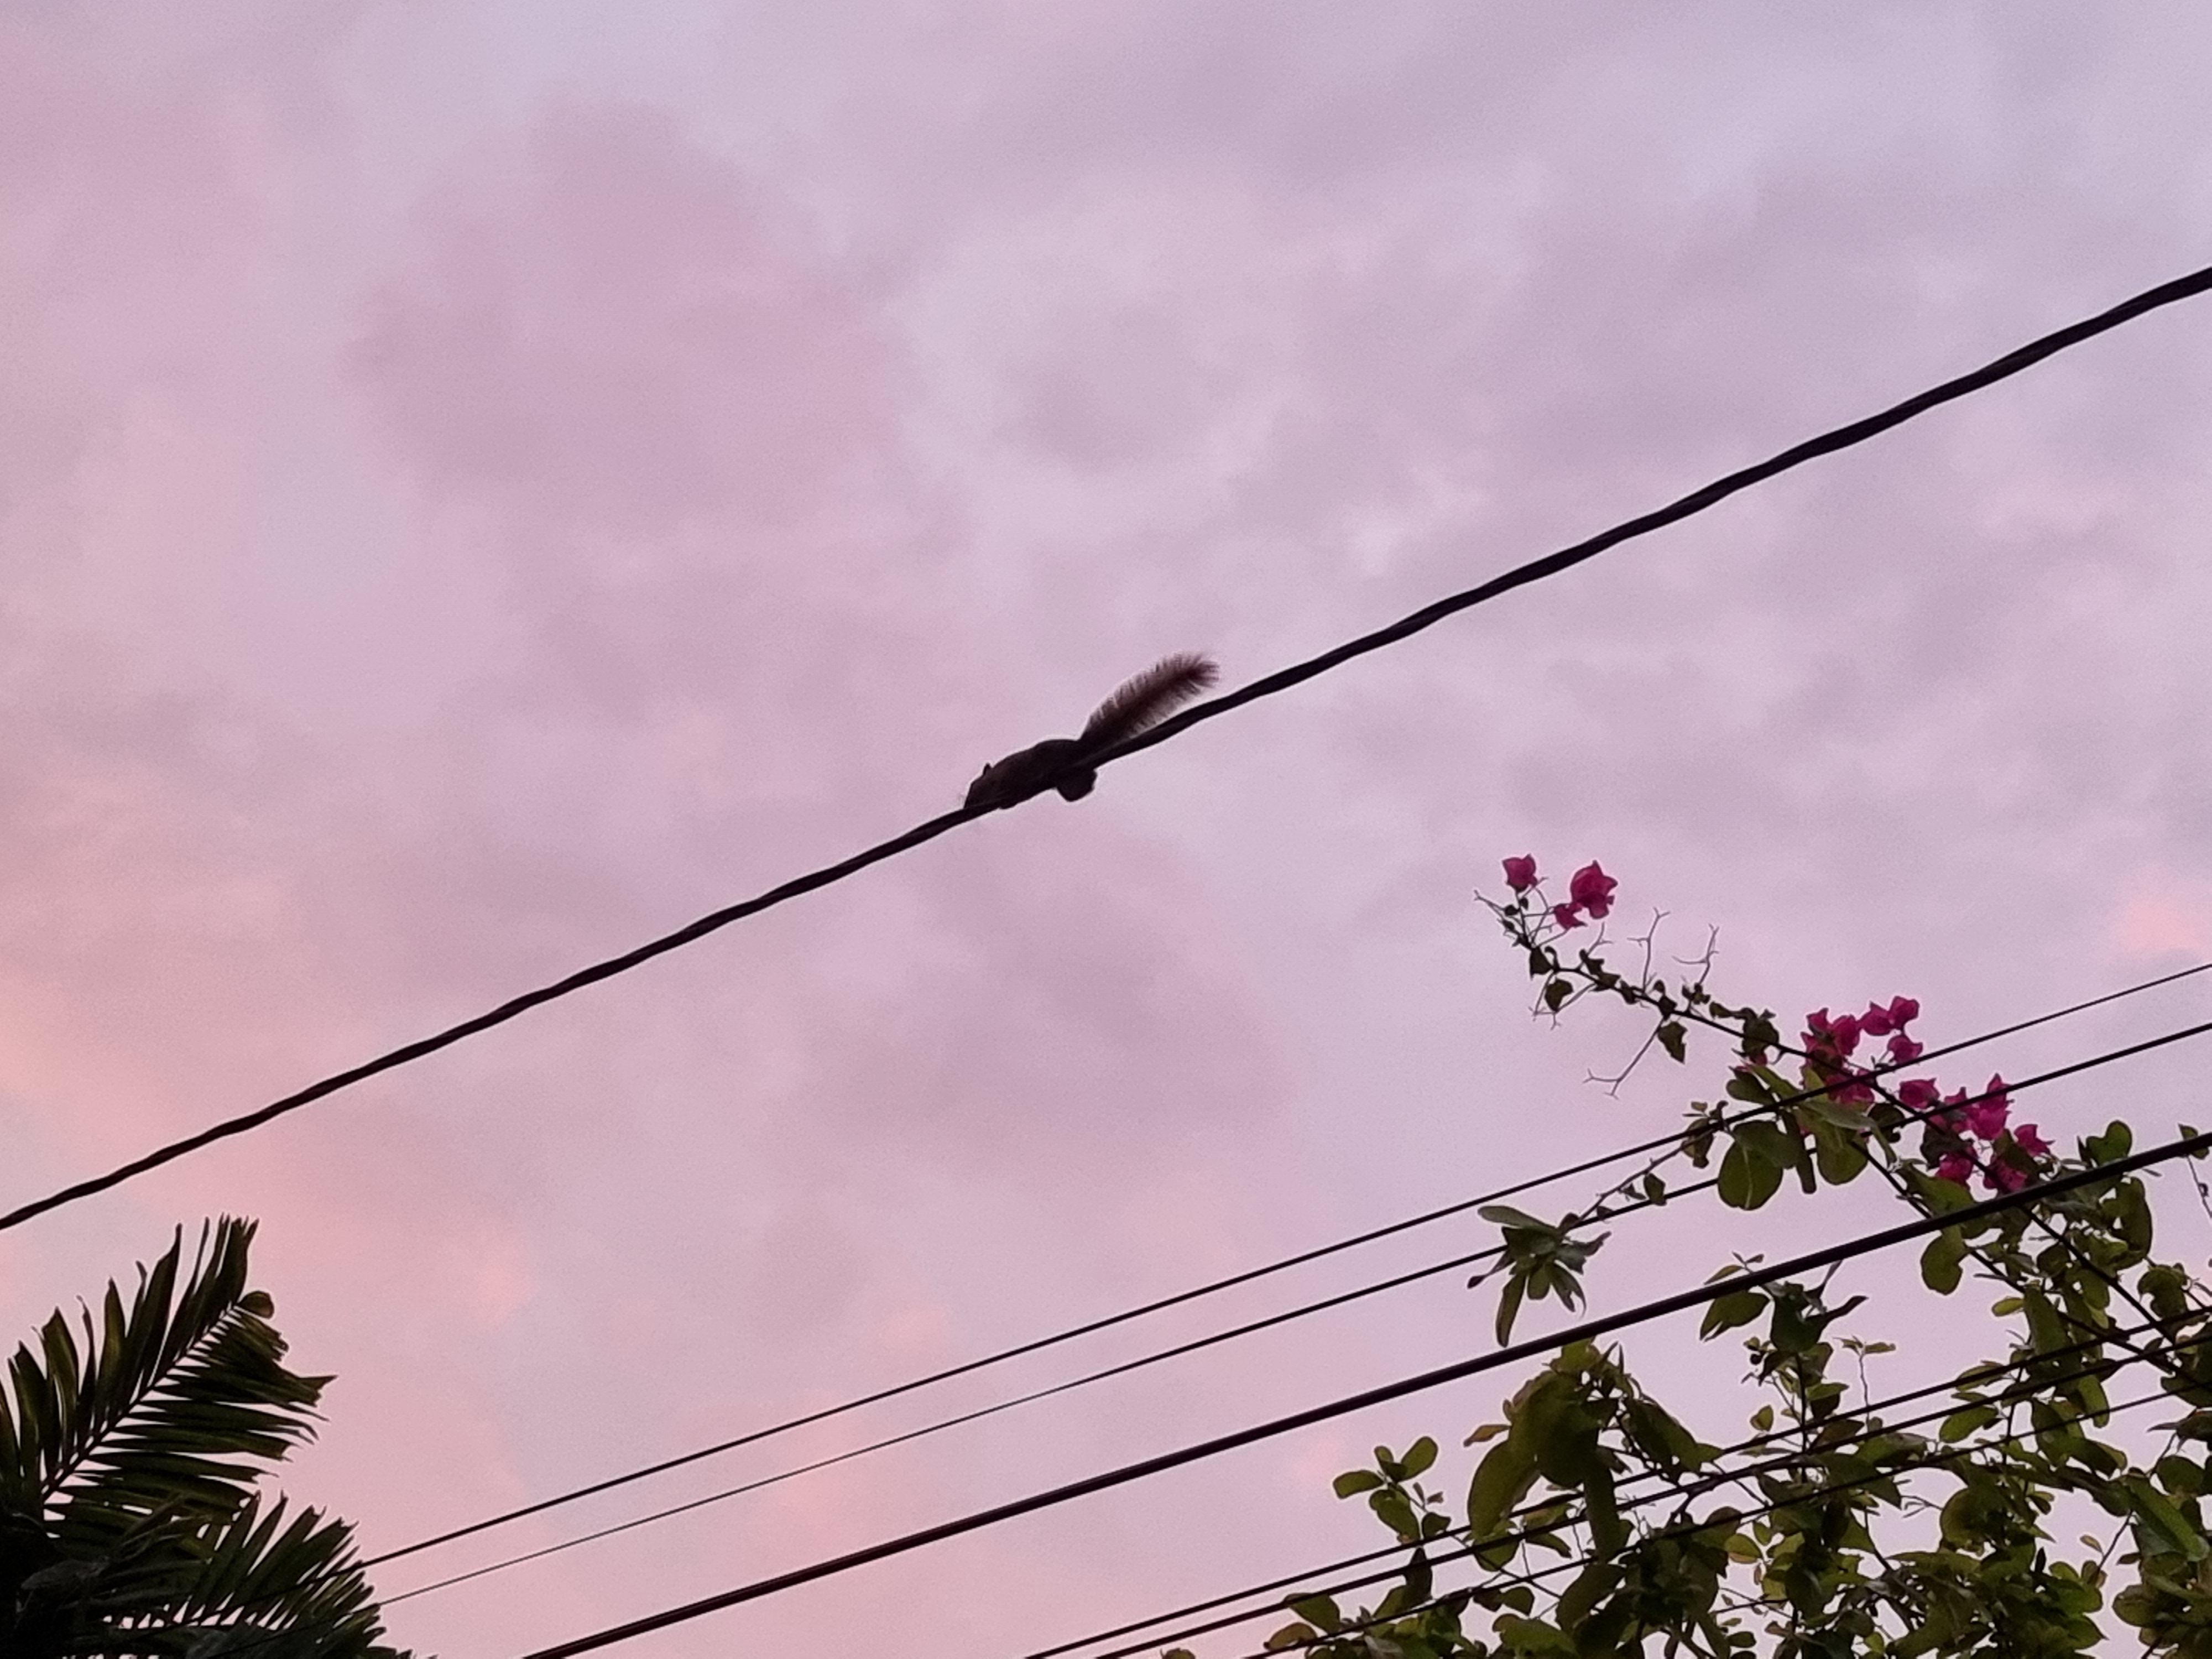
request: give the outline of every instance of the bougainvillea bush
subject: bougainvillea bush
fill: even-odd
[[[1483,901],[1528,965],[1538,1011],[1559,1018],[1590,998],[1623,1003],[1650,1021],[1645,1046],[1688,1069],[1720,1051],[1719,1098],[1690,1103],[1686,1124],[1577,1211],[1553,1222],[1502,1205],[1482,1212],[1501,1231],[1492,1285],[1501,1344],[1533,1301],[1578,1309],[1602,1224],[1647,1206],[1705,1204],[1755,1212],[1783,1194],[1875,1183],[1910,1215],[1966,1218],[1930,1235],[1918,1260],[1922,1293],[1990,1330],[1990,1360],[1896,1396],[1872,1398],[1861,1363],[1898,1309],[1830,1302],[1825,1280],[1722,1291],[1703,1310],[1702,1337],[1744,1343],[1749,1359],[1741,1428],[1662,1404],[1609,1346],[1570,1343],[1522,1382],[1497,1419],[1462,1433],[1464,1468],[1427,1437],[1336,1479],[1338,1498],[1364,1503],[1393,1537],[1379,1559],[1295,1596],[1267,1647],[1339,1659],[1468,1656],[1730,1655],[2047,1656],[2132,1651],[2212,1656],[2212,1536],[2202,1509],[2212,1433],[2212,1303],[2186,1266],[2159,1258],[2150,1189],[2140,1173],[2090,1174],[2130,1155],[2135,1137],[2119,1121],[2063,1153],[2014,1103],[2026,1086],[1947,1078],[1923,1040],[1920,1004],[1905,994],[1784,1024],[1768,1009],[1724,1003],[1709,987],[1712,953],[1672,981],[1653,973],[1648,938],[1623,952],[1606,939],[1618,884],[1594,862],[1550,893],[1532,857],[1506,859],[1504,895]],[[1717,1231],[1741,1264],[1758,1228],[1741,1218]],[[1993,1194],[2014,1206],[1989,1214],[1976,1206]]]

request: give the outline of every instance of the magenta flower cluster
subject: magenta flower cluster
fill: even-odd
[[[1922,1154],[1936,1176],[1964,1185],[1978,1171],[1990,1192],[2008,1194],[2027,1187],[2052,1151],[2034,1124],[2010,1124],[2011,1105],[2002,1078],[1993,1075],[1984,1089],[1971,1097],[1963,1089],[1945,1096],[1929,1079],[1907,1079],[1895,1088],[1898,1103],[1925,1127]],[[1876,1076],[1919,1061],[1925,1049],[1908,1030],[1922,1012],[1916,999],[1896,995],[1885,1003],[1870,1003],[1862,1013],[1832,1015],[1826,1006],[1808,1013],[1801,1043],[1810,1077],[1838,1103],[1869,1108],[1877,1103]],[[1618,884],[1594,860],[1572,873],[1567,902],[1549,906],[1548,917],[1562,932],[1609,915]],[[1516,896],[1535,890],[1540,878],[1533,855],[1503,860],[1506,884]],[[1863,1042],[1880,1042],[1880,1054],[1870,1066],[1855,1059]],[[1747,1048],[1747,1059],[1754,1066],[1766,1063],[1764,1053]]]
[[[1853,1068],[1850,1062],[1863,1037],[1886,1038],[1885,1063],[1891,1066],[1911,1064],[1925,1050],[1905,1030],[1921,1012],[1917,1000],[1899,996],[1886,1005],[1870,1004],[1863,1014],[1831,1017],[1826,1006],[1807,1015],[1802,1045],[1816,1076],[1830,1085],[1832,1097],[1845,1103],[1869,1105],[1875,1099],[1869,1076]]]
[[[1601,921],[1609,914],[1617,882],[1604,872],[1598,862],[1593,861],[1575,872],[1570,880],[1569,902],[1552,906],[1551,918],[1563,931],[1581,927],[1584,916]],[[1540,878],[1533,855],[1505,858],[1502,864],[1509,888],[1516,894],[1524,893],[1535,886]]]
[[[2010,1103],[2002,1078],[1993,1074],[1984,1089],[1971,1097],[1963,1089],[1945,1096],[1931,1079],[1907,1079],[1897,1087],[1899,1103],[1928,1126],[1923,1151],[1938,1177],[1966,1185],[1978,1169],[1992,1193],[2015,1192],[2029,1183],[2038,1161],[2051,1151],[2034,1124],[2009,1125]],[[1825,1007],[1808,1014],[1802,1043],[1812,1073],[1839,1103],[1869,1106],[1875,1098],[1871,1075],[1850,1063],[1863,1038],[1887,1038],[1883,1054],[1888,1066],[1909,1065],[1925,1051],[1906,1030],[1921,1011],[1916,1000],[1897,996],[1886,1004],[1870,1004],[1863,1014],[1832,1016]]]

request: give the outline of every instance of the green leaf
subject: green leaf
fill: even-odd
[[[1734,1131],[1718,1173],[1718,1191],[1723,1202],[1731,1207],[1747,1210],[1759,1208],[1770,1200],[1778,1189],[1784,1171],[1796,1164],[1802,1153],[1794,1136],[1770,1123],[1755,1121],[1741,1124]]]
[[[1523,1498],[1535,1481],[1535,1462],[1528,1447],[1510,1433],[1485,1455],[1471,1480],[1467,1510],[1469,1534],[1479,1542],[1493,1535],[1504,1516]]]
[[[1599,1437],[1603,1421],[1561,1378],[1531,1392],[1514,1427],[1514,1438],[1526,1436],[1537,1466],[1545,1479],[1565,1489],[1583,1486],[1599,1465]]]
[[[1620,1568],[1607,1561],[1596,1561],[1586,1567],[1561,1595],[1553,1611],[1559,1627],[1570,1632],[1584,1622],[1600,1601],[1611,1593],[1621,1580]]]
[[[1948,1296],[1957,1289],[1962,1279],[1962,1266],[1967,1253],[1967,1244],[1959,1228],[1948,1228],[1932,1237],[1921,1255],[1920,1269],[1924,1285],[1940,1294]]]
[[[1820,1177],[1832,1186],[1847,1185],[1870,1165],[1857,1128],[1820,1121],[1815,1123],[1814,1140],[1815,1159]]]
[[[1519,1230],[1547,1233],[1555,1231],[1550,1224],[1519,1209],[1505,1205],[1487,1205],[1480,1208],[1477,1212],[1480,1218],[1501,1226]]]
[[[1949,1214],[1969,1206],[1974,1200],[1972,1192],[1963,1184],[1938,1177],[1911,1164],[1905,1164],[1900,1170],[1907,1183],[1926,1207],[1934,1214]]]
[[[2212,1550],[2199,1530],[2171,1500],[2140,1475],[2131,1475],[2119,1483],[2129,1499],[2140,1540],[2147,1550],[2179,1555],[2192,1564],[2204,1560]]]
[[[1497,1342],[1502,1347],[1510,1342],[1512,1328],[1523,1299],[1525,1281],[1516,1277],[1509,1280],[1501,1294],[1494,1326]]]
[[[2086,1138],[2081,1143],[2083,1161],[2093,1165],[2102,1165],[2126,1158],[2133,1148],[2132,1129],[2124,1121],[2113,1120],[2102,1134]]]
[[[1654,1033],[1655,1037],[1673,1060],[1679,1063],[1686,1060],[1686,1029],[1677,1021],[1668,1020],[1657,1026]]]
[[[1945,1443],[1954,1443],[1981,1429],[1999,1420],[2000,1413],[1996,1408],[1986,1405],[1975,1405],[1953,1413],[1944,1420],[1939,1431],[1940,1437]]]
[[[1727,1293],[1709,1304],[1698,1333],[1703,1340],[1729,1330],[1749,1323],[1762,1315],[1768,1304],[1768,1297],[1763,1291],[1747,1289]]]
[[[1359,1469],[1340,1474],[1333,1481],[1333,1491],[1339,1498],[1347,1498],[1379,1487],[1385,1484],[1382,1476],[1370,1470]]]
[[[1437,1443],[1431,1437],[1424,1436],[1413,1443],[1399,1461],[1402,1473],[1400,1478],[1407,1480],[1417,1479],[1434,1464],[1438,1453]]]

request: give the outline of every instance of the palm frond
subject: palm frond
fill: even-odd
[[[40,1331],[38,1349],[18,1347],[0,1397],[0,1510],[51,1522],[68,1554],[105,1554],[150,1515],[216,1518],[247,1502],[262,1463],[276,1462],[313,1434],[313,1408],[328,1379],[298,1376],[282,1364],[286,1346],[267,1321],[274,1304],[245,1283],[252,1223],[228,1217],[203,1231],[190,1273],[183,1278],[183,1231],[151,1268],[142,1266],[137,1291],[127,1306],[117,1285],[109,1284],[98,1326],[86,1308],[76,1328],[58,1310]]]
[[[69,1597],[64,1652],[88,1659],[131,1659],[143,1655],[208,1659],[218,1655],[260,1659],[402,1659],[380,1642],[382,1626],[369,1586],[355,1554],[350,1527],[309,1508],[286,1522],[287,1503],[281,1498],[264,1512],[258,1496],[224,1517],[185,1526],[165,1516],[147,1521],[90,1573],[79,1570],[52,1587]],[[33,1601],[43,1586],[26,1585]]]
[[[310,1508],[289,1517],[283,1498],[264,1507],[255,1484],[313,1431],[313,1409],[327,1381],[289,1370],[269,1297],[246,1287],[252,1222],[228,1217],[204,1228],[188,1267],[182,1230],[128,1298],[111,1282],[97,1317],[85,1307],[76,1322],[58,1311],[9,1359],[0,1395],[0,1655],[72,1659],[400,1659],[382,1644],[380,1618],[349,1527]]]

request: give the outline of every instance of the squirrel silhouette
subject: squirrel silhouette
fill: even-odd
[[[1096,768],[1085,763],[1111,746],[1155,725],[1179,706],[1214,684],[1219,671],[1213,660],[1197,653],[1180,653],[1170,655],[1122,684],[1097,707],[1078,737],[1050,738],[985,766],[967,790],[965,805],[995,810],[1012,806],[1050,787],[1072,802],[1091,793],[1097,780]]]

